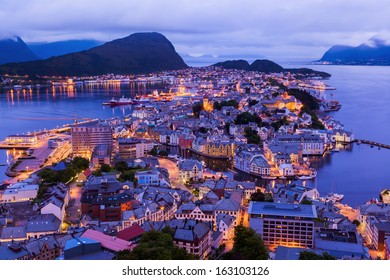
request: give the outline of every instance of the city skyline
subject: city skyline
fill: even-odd
[[[278,1],[264,1],[260,2],[248,0],[240,3],[221,1],[194,2],[188,1],[131,2],[125,1],[101,1],[92,4],[88,1],[78,1],[72,4],[65,1],[40,1],[24,1],[22,6],[19,1],[4,1],[0,11],[1,17],[0,37],[20,36],[27,42],[48,42],[75,39],[93,39],[103,41],[108,41],[127,36],[132,33],[154,31],[162,33],[170,39],[179,53],[196,56],[209,55],[224,57],[253,59],[258,58],[267,58],[279,61],[307,61],[319,59],[327,49],[336,44],[356,46],[368,41],[372,38],[380,38],[388,42],[390,26],[382,20],[389,12],[390,8],[380,5],[380,1],[309,1],[305,0],[284,2]]]

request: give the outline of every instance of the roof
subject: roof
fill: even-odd
[[[56,248],[60,246],[52,234],[47,236],[45,236],[38,239],[30,239],[26,245],[25,244],[25,248],[29,251],[30,254],[37,255],[41,254],[41,252],[44,246],[46,246],[51,250],[55,249]]]
[[[18,239],[25,238],[27,237],[26,233],[26,229],[24,226],[21,226],[17,227],[6,227],[2,229],[1,233],[1,237],[0,239]]]
[[[202,165],[199,161],[195,160],[185,160],[180,162],[179,163],[178,168],[180,169],[178,170],[188,171],[192,171],[195,165],[199,171],[203,169]]]
[[[293,204],[276,203],[266,202],[259,202],[251,201],[248,209],[248,213],[252,215],[259,215],[280,216],[293,217],[310,218],[314,219],[317,218],[317,213],[316,209],[314,205],[307,205],[299,204],[301,205]]]
[[[101,246],[112,251],[117,252],[121,251],[122,250],[133,250],[136,246],[136,244],[127,241],[122,239],[106,235],[100,232],[93,230],[89,229],[83,233],[82,236],[97,241],[101,243]]]
[[[22,247],[21,245],[17,244],[9,244],[7,245],[0,245],[0,260],[14,260],[20,258],[29,254],[28,251],[23,248]]]
[[[217,202],[215,209],[215,210],[226,211],[238,211],[240,207],[240,203],[237,201],[233,199],[227,199],[225,198]]]
[[[132,240],[144,234],[146,232],[138,224],[134,224],[128,228],[125,229],[118,232],[118,238],[129,241],[130,240]]]
[[[275,260],[298,260],[301,252],[306,251],[313,251],[311,250],[310,250],[302,248],[294,248],[282,246],[278,246],[276,250],[275,256]]]
[[[53,214],[41,214],[31,219],[30,219],[27,224],[27,232],[47,232],[58,231],[60,227],[61,223],[60,219],[59,219]]]

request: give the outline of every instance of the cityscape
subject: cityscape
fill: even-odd
[[[390,140],[386,142],[386,116],[374,127],[360,120],[386,113],[387,97],[389,46],[375,37],[376,46],[366,45],[365,56],[351,47],[354,56],[330,50],[320,59],[307,64],[278,63],[260,56],[249,59],[224,59],[217,57],[180,55],[165,35],[158,32],[135,32],[129,36],[104,43],[95,41],[77,49],[44,57],[38,54],[39,47],[24,42],[21,37],[0,40],[0,94],[1,126],[0,153],[0,260],[390,260],[390,187],[385,185],[388,180],[388,156]],[[349,83],[365,90],[360,98],[364,108],[355,106],[359,90],[342,86]],[[376,57],[373,49],[380,49],[387,57]],[[10,50],[18,50],[19,61]],[[368,169],[369,176],[362,172],[360,168]]]

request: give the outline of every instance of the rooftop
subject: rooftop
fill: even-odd
[[[299,204],[301,205],[293,204],[276,203],[266,202],[257,202],[251,201],[248,209],[248,213],[253,215],[264,215],[277,216],[294,217],[309,218],[313,218],[313,219],[317,218],[317,213],[314,205],[307,205]]]

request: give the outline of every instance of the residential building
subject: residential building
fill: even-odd
[[[314,221],[317,217],[316,209],[314,205],[302,205],[266,202],[255,202],[251,201],[248,210],[250,217],[250,227],[260,234],[268,247],[274,248],[280,245],[284,246],[310,248],[314,247]]]
[[[193,220],[187,220],[183,227],[177,228],[175,230],[173,241],[175,245],[186,250],[188,253],[196,255],[202,260],[207,258],[211,251],[212,239],[212,232],[211,228],[207,224]]]
[[[7,203],[30,201],[36,198],[38,191],[39,187],[38,185],[34,185],[21,183],[16,183],[16,184],[9,186],[2,194],[0,202]]]
[[[28,220],[26,227],[27,238],[39,238],[42,236],[58,233],[61,231],[61,220],[57,218],[54,214],[41,214]]]
[[[223,235],[222,239],[225,241],[232,240],[234,236],[234,227],[235,221],[234,217],[231,216],[226,214],[218,214],[216,217],[216,230],[223,233]]]
[[[189,159],[190,160],[184,160],[179,162],[178,166],[179,172],[179,178],[180,178],[182,182],[195,181],[197,181],[203,179],[203,168],[202,164],[198,161]]]

